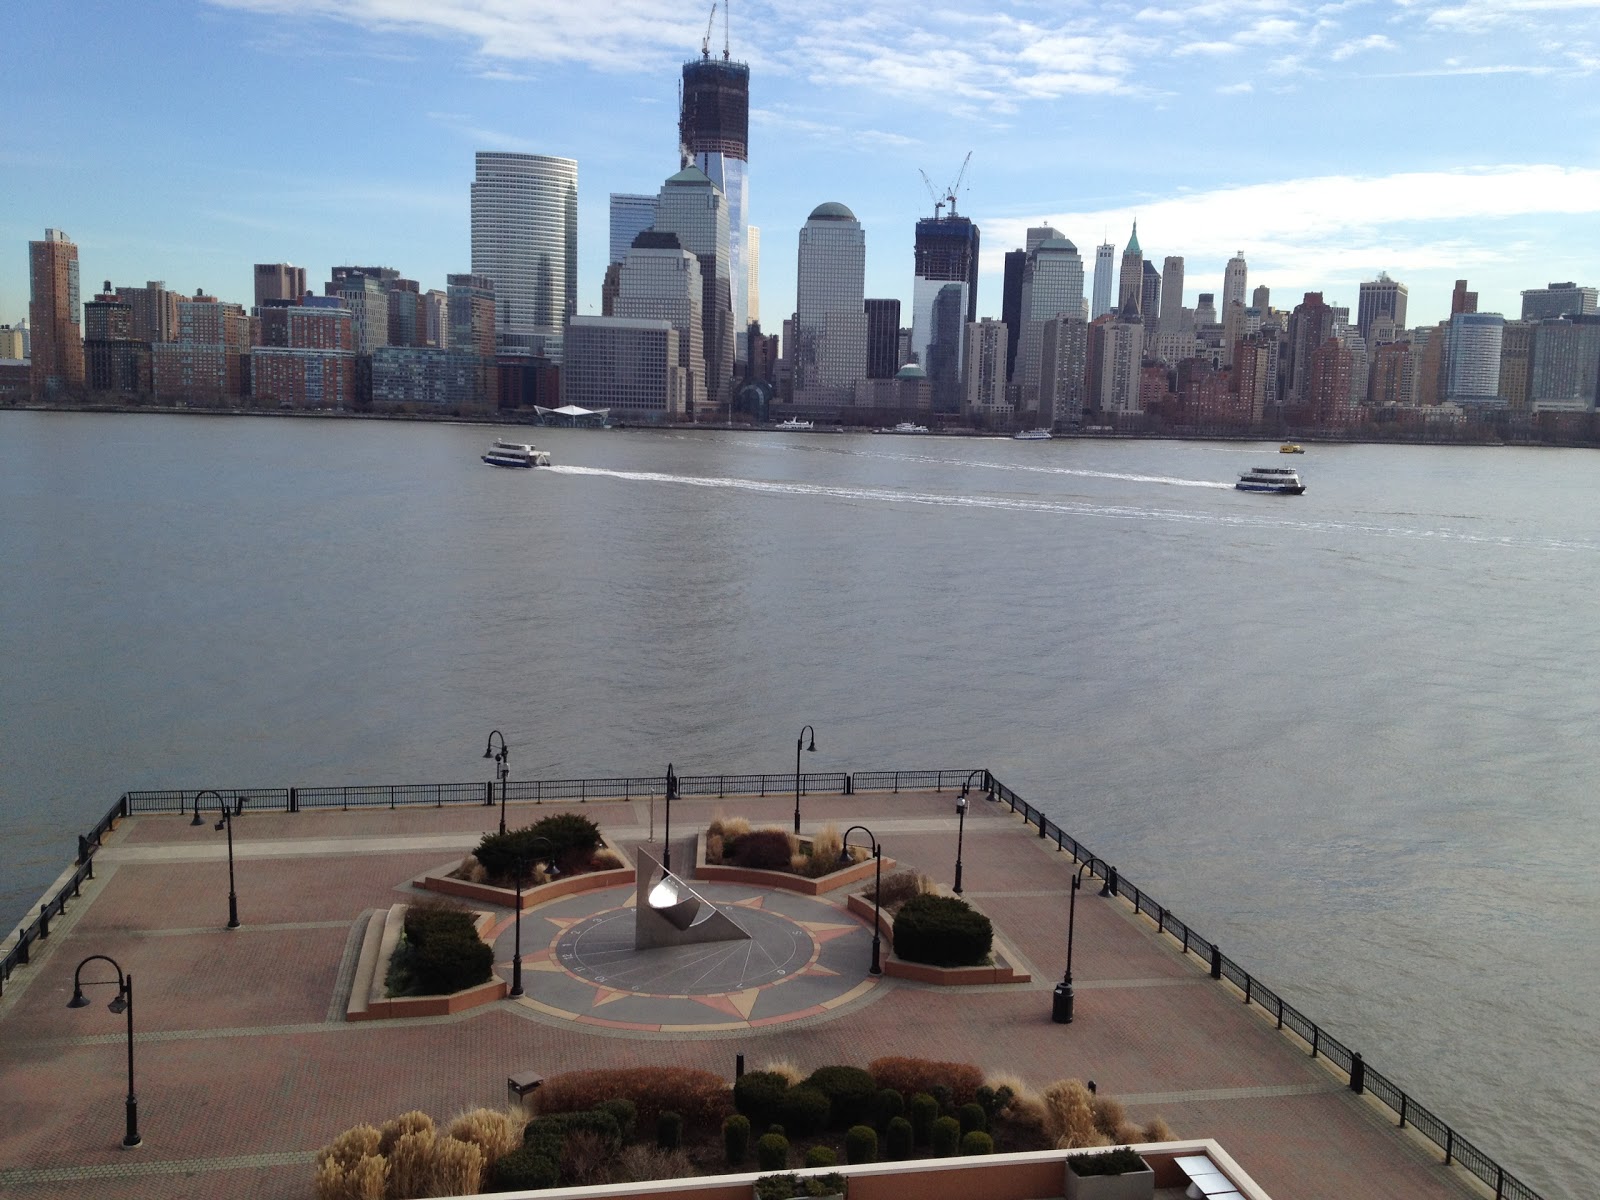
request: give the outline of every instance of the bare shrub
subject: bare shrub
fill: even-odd
[[[560,1165],[561,1178],[567,1186],[596,1186],[611,1183],[614,1157],[605,1138],[593,1131],[582,1130],[569,1133],[563,1142]]]
[[[984,1083],[983,1073],[973,1064],[894,1056],[874,1059],[867,1068],[880,1088],[891,1088],[901,1092],[907,1099],[919,1092],[935,1094],[934,1089],[941,1086],[949,1089],[952,1103],[958,1106],[973,1101],[977,1088]]]
[[[723,1078],[709,1071],[691,1068],[646,1066],[642,1067],[597,1069],[568,1072],[549,1078],[539,1090],[539,1107],[542,1114],[593,1109],[606,1100],[621,1097],[634,1102],[640,1127],[651,1128],[662,1110],[679,1112],[687,1124],[706,1128],[717,1126],[732,1108],[731,1088]]]
[[[772,1060],[760,1069],[764,1072],[779,1075],[786,1079],[790,1087],[799,1086],[807,1076],[789,1059]]]
[[[1094,1117],[1093,1096],[1081,1080],[1073,1078],[1056,1081],[1044,1089],[1042,1096],[1045,1108],[1045,1132],[1054,1148],[1079,1148],[1110,1144],[1110,1139],[1097,1129]]]
[[[385,1160],[375,1155],[363,1155],[348,1163],[330,1159],[320,1162],[314,1180],[314,1200],[383,1200],[385,1183]]]
[[[484,1171],[490,1170],[502,1155],[521,1145],[521,1130],[525,1124],[525,1119],[505,1111],[481,1108],[460,1114],[451,1123],[448,1130],[448,1138],[476,1146],[482,1155]]]
[[[697,1173],[692,1163],[682,1151],[665,1151],[653,1145],[638,1143],[624,1148],[617,1158],[613,1172],[616,1182],[637,1182],[688,1177]]]
[[[319,1169],[328,1162],[333,1162],[341,1168],[348,1168],[364,1157],[378,1155],[381,1138],[380,1131],[368,1123],[343,1131],[317,1153],[315,1161]]]
[[[900,870],[883,879],[881,892],[878,902],[882,908],[893,910],[916,895],[933,890],[926,884],[931,884],[931,880],[913,870]]]
[[[1149,1143],[1168,1142],[1177,1140],[1177,1136],[1162,1117],[1158,1115],[1143,1126],[1142,1133],[1142,1141]]]

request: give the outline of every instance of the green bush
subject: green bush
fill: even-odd
[[[933,1123],[939,1116],[939,1104],[933,1097],[923,1091],[911,1096],[908,1107],[909,1117],[913,1128],[916,1145],[925,1145],[929,1143]]]
[[[668,1151],[675,1151],[680,1148],[682,1136],[683,1118],[678,1112],[664,1111],[659,1114],[656,1125],[656,1139],[658,1148]]]
[[[876,1131],[865,1125],[855,1125],[848,1130],[845,1140],[846,1161],[851,1165],[875,1162],[877,1158],[878,1142]]]
[[[486,982],[491,978],[494,955],[493,948],[481,940],[470,926],[467,931],[435,929],[428,934],[425,943],[412,947],[408,958],[410,970],[422,994],[448,994]]]
[[[963,901],[953,897],[925,894],[906,901],[895,916],[893,933],[894,951],[901,959],[944,967],[977,965],[987,961],[992,945],[993,930],[990,921]]]
[[[840,1195],[847,1191],[846,1177],[839,1173],[831,1173],[827,1175],[807,1177],[804,1181],[804,1194],[809,1197],[816,1197]]]
[[[959,1151],[962,1156],[985,1155],[993,1153],[993,1140],[989,1134],[980,1130],[973,1130],[964,1134],[960,1142]]]
[[[835,1150],[830,1146],[818,1144],[809,1148],[805,1154],[804,1165],[808,1168],[830,1167],[836,1165],[838,1156]]]
[[[963,1105],[958,1109],[956,1114],[963,1135],[975,1131],[987,1131],[987,1120],[983,1108],[976,1102]]]
[[[620,1136],[623,1143],[632,1142],[637,1122],[637,1105],[631,1100],[619,1097],[606,1100],[597,1106],[597,1111],[611,1115],[616,1121],[620,1131]]]
[[[803,1086],[815,1088],[829,1098],[831,1105],[831,1122],[835,1127],[844,1128],[865,1121],[877,1088],[872,1076],[866,1071],[854,1066],[825,1066],[813,1072]]]
[[[885,1088],[875,1093],[870,1106],[870,1113],[873,1125],[881,1130],[886,1128],[890,1120],[903,1115],[905,1111],[905,1104],[903,1096],[897,1090]]]
[[[768,1133],[756,1141],[756,1153],[758,1165],[761,1170],[770,1171],[780,1170],[788,1165],[789,1143],[787,1138],[780,1134]]]
[[[1003,1085],[997,1089],[982,1085],[977,1089],[974,1098],[975,1102],[981,1106],[988,1121],[992,1124],[996,1117],[1005,1110],[1014,1097],[1014,1091],[1008,1086]]]
[[[600,1110],[587,1110],[575,1112],[559,1113],[537,1117],[526,1126],[523,1133],[523,1147],[544,1154],[559,1162],[561,1146],[569,1135],[578,1132],[592,1133],[600,1138],[610,1153],[618,1153],[624,1140],[620,1123],[612,1113]]]
[[[1140,1155],[1128,1147],[1121,1147],[1106,1153],[1078,1154],[1067,1157],[1066,1162],[1079,1177],[1095,1175],[1117,1175],[1146,1169],[1146,1164]]]
[[[934,1121],[931,1128],[931,1145],[935,1157],[949,1157],[956,1154],[961,1134],[960,1124],[954,1117],[942,1116]]]
[[[442,897],[429,897],[408,905],[403,915],[403,930],[406,943],[414,946],[424,944],[434,932],[468,931],[475,934],[475,916],[455,901]]]
[[[894,1116],[887,1122],[886,1141],[888,1156],[891,1161],[905,1161],[912,1157],[914,1150],[914,1140],[911,1122],[900,1116]]]
[[[775,1121],[780,1099],[790,1086],[786,1076],[771,1072],[749,1072],[735,1081],[733,1089],[733,1099],[736,1110],[749,1118],[753,1127],[764,1127]]]
[[[821,1091],[808,1085],[802,1084],[787,1091],[780,1096],[778,1103],[778,1117],[787,1131],[797,1137],[813,1136],[828,1128],[831,1107],[828,1097]]]
[[[601,844],[599,829],[593,820],[580,814],[562,813],[548,816],[527,827],[484,835],[474,853],[492,881],[514,883],[518,864],[525,864],[530,872],[524,875],[524,884],[530,880],[532,864],[552,861],[561,872],[569,873],[586,865],[589,858]]]
[[[742,1114],[734,1114],[726,1118],[722,1126],[726,1162],[730,1166],[736,1167],[744,1163],[748,1157],[751,1128],[751,1121]]]
[[[729,850],[725,850],[725,856],[733,865],[746,868],[788,871],[790,863],[791,854],[788,834],[781,830],[755,830],[740,836]]]
[[[536,1150],[524,1147],[502,1154],[495,1163],[492,1174],[495,1190],[502,1191],[534,1190],[555,1187],[559,1181],[559,1171],[555,1161]]]

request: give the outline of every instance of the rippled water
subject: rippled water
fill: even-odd
[[[1294,463],[1310,485],[1303,498],[1242,495],[1228,486],[1241,468],[1278,461],[1274,446],[765,434],[539,431],[559,465],[536,473],[483,468],[483,428],[334,421],[1,413],[0,426],[0,917],[17,917],[70,857],[76,835],[127,789],[484,779],[481,747],[491,726],[507,734],[515,777],[792,769],[792,739],[805,722],[817,726],[816,770],[984,764],[1550,1199],[1591,1194],[1583,1153],[1600,1125],[1596,835],[1600,550],[1594,451],[1316,445]]]

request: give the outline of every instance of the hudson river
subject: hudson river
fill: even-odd
[[[0,914],[16,920],[68,861],[82,832],[126,790],[488,779],[482,748],[492,727],[507,735],[514,779],[657,772],[790,771],[799,728],[817,727],[807,770],[985,766],[1546,1196],[1590,1196],[1600,1076],[1600,802],[1600,456],[1589,450],[1313,445],[1293,459],[1264,444],[964,440],[866,435],[533,431],[558,464],[551,471],[494,471],[477,460],[493,433],[481,427],[351,421],[0,413]],[[1231,480],[1256,463],[1299,467],[1309,486],[1300,498],[1236,493]]]

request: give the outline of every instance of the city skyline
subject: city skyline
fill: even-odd
[[[1196,8],[1081,8],[1065,18],[1023,3],[997,14],[961,6],[812,7],[802,19],[765,4],[735,5],[728,30],[733,57],[751,64],[750,223],[764,229],[763,307],[772,331],[794,308],[797,233],[816,204],[842,202],[860,217],[867,242],[867,294],[911,301],[914,224],[934,209],[919,169],[943,188],[973,149],[958,205],[982,230],[978,315],[999,315],[1003,254],[1022,245],[1027,227],[1049,223],[1083,249],[1106,239],[1121,249],[1134,216],[1148,258],[1185,257],[1185,304],[1222,289],[1223,264],[1239,249],[1281,308],[1313,289],[1354,308],[1359,283],[1384,271],[1410,288],[1413,324],[1447,316],[1451,280],[1470,277],[1483,310],[1515,314],[1521,289],[1600,276],[1600,253],[1585,234],[1600,201],[1600,152],[1570,135],[1596,107],[1588,84],[1600,66],[1588,3],[1291,7],[1276,0],[1219,0]],[[645,0],[594,14],[572,5],[386,0],[167,0],[135,9],[101,8],[88,20],[27,8],[13,15],[1,163],[12,180],[0,207],[0,321],[26,316],[28,242],[50,226],[74,237],[87,281],[137,285],[150,278],[248,304],[254,262],[292,262],[319,280],[340,263],[379,262],[435,288],[470,265],[470,185],[477,151],[505,150],[576,159],[580,167],[578,313],[597,313],[608,248],[608,194],[650,191],[677,167],[677,81],[707,32],[704,8]],[[228,121],[200,119],[212,105],[227,105]],[[115,79],[115,88],[84,87],[82,76]],[[721,6],[710,41],[721,50]]]

